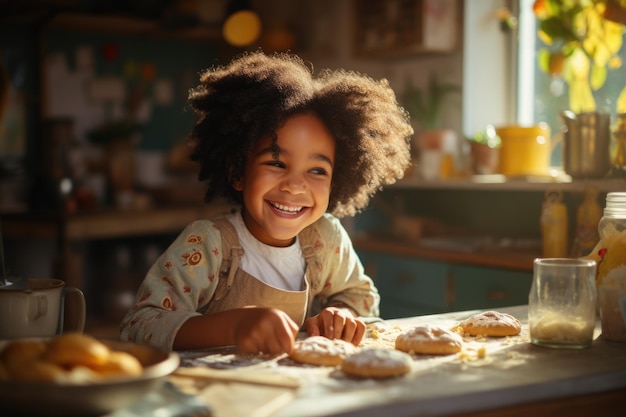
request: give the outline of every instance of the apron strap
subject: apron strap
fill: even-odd
[[[319,238],[319,234],[313,227],[309,226],[300,233],[299,236],[302,252],[305,259],[306,268],[305,271],[305,278],[308,289],[308,297],[306,317],[310,317],[318,313],[322,309],[314,295],[320,292],[320,281],[318,264],[318,260],[316,254],[316,246],[320,240]]]
[[[306,263],[306,273],[313,272],[310,278],[314,287],[316,287],[319,283],[319,278],[317,273],[318,267],[318,260],[316,254],[316,248],[320,243],[319,234],[313,227],[309,226],[300,233],[298,237],[299,237],[303,255]]]
[[[240,245],[234,226],[226,219],[221,218],[214,220],[220,230],[222,237],[222,263],[220,266],[219,283],[213,298],[216,300],[222,299],[229,291],[232,287],[236,272],[239,268],[241,256],[243,255],[243,250]]]

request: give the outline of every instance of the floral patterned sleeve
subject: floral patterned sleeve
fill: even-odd
[[[342,303],[356,311],[361,316],[379,316],[380,295],[371,278],[366,275],[362,264],[352,245],[350,237],[337,218],[327,214],[315,224],[318,229],[320,240],[315,246],[320,248],[318,258],[325,260],[317,265],[321,273],[318,294],[322,307],[338,302]]]
[[[149,270],[138,291],[135,302],[121,323],[121,339],[151,345],[168,351],[172,349],[174,338],[180,327],[191,317],[201,315],[214,293],[219,277],[219,267],[222,261],[222,247],[221,234],[213,222],[206,220],[191,222]]]

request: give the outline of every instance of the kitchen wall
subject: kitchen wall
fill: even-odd
[[[497,123],[511,120],[513,110],[507,103],[510,92],[512,72],[508,63],[510,36],[500,30],[495,10],[509,3],[505,0],[457,0],[458,10],[464,17],[455,28],[461,41],[457,50],[445,53],[422,53],[389,58],[359,57],[354,55],[353,0],[306,0],[295,2],[288,0],[256,0],[255,3],[270,28],[284,25],[297,36],[292,49],[311,63],[316,71],[325,68],[343,68],[365,73],[375,78],[387,78],[396,92],[401,95],[408,80],[423,89],[431,73],[437,74],[442,81],[462,86],[462,96],[450,101],[445,113],[443,125],[457,132],[461,144],[461,138],[488,123]],[[482,195],[480,204],[473,204],[459,212],[459,195],[453,192],[416,193],[409,190],[390,191],[392,200],[397,195],[407,203],[406,209],[417,214],[437,212],[440,206],[450,207],[445,218],[454,221],[465,220],[478,226],[500,227],[507,224],[506,213],[502,214],[497,222],[488,223],[489,214],[481,213],[481,204],[489,208],[491,200],[497,206],[497,197]],[[162,45],[162,50],[157,49],[155,58],[143,58],[142,62],[149,61],[158,66],[164,62],[170,64],[171,79],[189,78],[190,68],[207,67],[215,62],[215,54],[224,59],[223,48],[217,53],[213,46],[187,45],[185,63],[171,58],[177,46],[159,40],[156,45]],[[30,262],[31,242],[12,242],[9,258],[17,271],[27,276],[52,276],[54,242],[36,244],[39,262]],[[157,136],[168,130],[156,127],[143,137],[139,151],[139,160],[149,160],[161,168],[168,149],[167,145],[180,137],[182,129],[166,138]],[[102,35],[89,35],[64,39],[61,33],[49,39],[45,49],[48,59],[62,53],[72,58],[72,65],[81,44],[102,45]],[[63,86],[57,85],[47,91],[54,96],[44,98],[52,107],[45,106],[49,116],[60,116],[63,111]],[[156,42],[132,40],[133,48],[126,50],[125,38],[115,37],[122,54],[146,53]],[[158,114],[156,119],[162,123],[169,119],[187,124],[181,103],[177,101],[178,109],[170,109],[171,115],[167,113]],[[83,136],[90,116],[86,112],[78,123],[77,135]],[[165,177],[158,172],[147,175],[140,169],[139,176],[151,180]],[[535,224],[535,212],[530,212],[527,220],[515,224]],[[129,69],[122,66],[116,68],[118,76]],[[100,71],[108,70],[106,62],[99,62]],[[467,192],[462,195],[462,199],[471,199]],[[92,256],[90,262],[98,260],[98,256]],[[138,245],[146,243],[134,241]]]

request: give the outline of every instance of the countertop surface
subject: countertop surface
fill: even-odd
[[[413,371],[402,377],[383,380],[349,378],[336,367],[321,367],[299,364],[287,357],[242,356],[233,351],[181,352],[183,366],[205,367],[232,376],[237,374],[256,379],[256,383],[244,383],[226,378],[222,382],[208,378],[205,385],[195,383],[195,393],[205,399],[216,417],[242,415],[256,409],[255,416],[297,417],[332,416],[438,416],[462,414],[541,401],[626,389],[626,344],[608,342],[601,339],[599,325],[591,348],[578,350],[556,349],[535,346],[529,343],[526,306],[497,309],[515,315],[522,323],[522,332],[517,336],[502,338],[464,337],[464,349],[458,354],[443,356],[414,356]],[[370,323],[362,346],[393,347],[396,335],[417,324],[429,323],[449,328],[480,310],[468,311],[390,320]],[[190,381],[174,375],[174,380],[182,387]]]

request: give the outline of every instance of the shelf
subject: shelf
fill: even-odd
[[[55,212],[39,212],[9,213],[4,215],[2,219],[3,232],[6,237],[29,239],[59,239],[68,242],[164,234],[181,232],[190,223],[198,219],[207,218],[230,211],[231,205],[207,205],[192,207],[162,207],[143,210],[120,210],[106,209],[67,214]]]
[[[511,179],[501,175],[476,175],[469,178],[437,180],[426,180],[418,178],[406,178],[388,187],[391,188],[436,189],[452,189],[498,191],[538,191],[543,192],[550,188],[554,188],[562,191],[579,192],[584,191],[586,187],[591,186],[602,192],[619,191],[626,191],[626,179],[606,179],[572,180],[569,176],[551,177],[530,177]]]
[[[411,244],[371,237],[358,237],[353,240],[354,249],[359,250],[366,250],[400,256],[463,264],[531,272],[533,268],[533,260],[540,255],[540,251],[529,249],[510,250],[500,249],[494,250],[460,251],[426,248],[415,244]]]
[[[60,13],[52,18],[47,25],[48,28],[55,29],[86,32],[93,32],[110,33],[148,37],[173,39],[191,41],[218,41],[222,38],[219,28],[211,26],[203,26],[199,25],[194,27],[171,29],[165,27],[157,21],[124,16],[104,15],[99,16],[86,14],[66,13]]]

